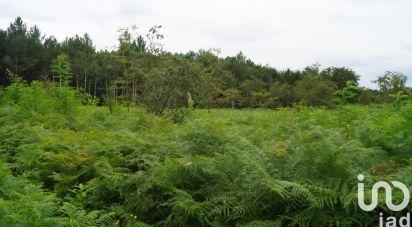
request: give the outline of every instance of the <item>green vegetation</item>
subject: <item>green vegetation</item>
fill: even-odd
[[[274,110],[262,109],[213,109],[209,110],[193,109],[196,99],[186,93],[188,107],[177,111],[167,110],[162,117],[147,113],[144,109],[117,105],[110,108],[91,105],[87,96],[58,82],[42,83],[35,81],[29,84],[9,72],[12,84],[1,91],[0,98],[0,226],[252,226],[324,226],[369,225],[376,224],[379,212],[390,213],[381,206],[372,213],[360,211],[357,204],[357,174],[364,173],[369,184],[379,180],[399,179],[407,185],[412,185],[412,168],[410,154],[412,147],[412,106],[400,93],[393,104],[364,106],[348,105],[335,109],[297,107]],[[352,83],[340,91],[342,103],[353,98]]]
[[[359,94],[351,103],[373,104],[390,102],[394,99],[393,95],[400,91],[410,95],[411,91],[405,87],[407,76],[397,72],[386,72],[375,81],[380,90],[374,90],[358,87],[359,75],[351,69],[344,67],[328,67],[322,70],[318,63],[299,70],[278,70],[272,66],[258,64],[249,59],[241,52],[234,56],[220,57],[217,49],[190,51],[186,53],[171,53],[163,48],[162,41],[161,26],[154,26],[145,34],[140,34],[135,27],[119,29],[118,46],[112,50],[96,50],[89,35],[70,37],[59,43],[53,36],[44,37],[36,26],[28,28],[21,18],[17,18],[6,30],[0,30],[0,86],[8,86],[12,82],[6,75],[7,70],[22,77],[26,82],[39,81],[57,81],[60,88],[62,83],[66,83],[75,89],[89,94],[92,101],[102,105],[107,105],[111,108],[118,104],[130,107],[144,107],[151,112],[161,116],[168,109],[178,110],[186,105],[188,91],[192,95],[196,108],[268,108],[291,107],[298,105],[334,107],[334,94],[338,91],[344,89],[349,81],[357,88]]]
[[[388,72],[377,78],[378,91],[358,86],[359,75],[347,68],[330,67],[323,70],[316,64],[299,71],[278,71],[272,67],[256,64],[241,53],[233,57],[220,58],[216,50],[192,52],[182,54],[166,52],[161,44],[160,26],[155,26],[145,35],[134,34],[127,28],[120,29],[118,49],[96,51],[89,36],[68,38],[60,44],[52,37],[44,38],[36,27],[29,29],[18,17],[6,31],[0,30],[0,149],[0,226],[285,226],[371,226],[377,224],[379,213],[396,216],[412,211],[412,206],[395,214],[382,205],[370,213],[360,210],[357,203],[357,174],[366,175],[366,197],[370,198],[371,186],[375,181],[395,179],[412,186],[412,114],[411,89],[405,86],[407,77],[400,73]],[[402,198],[400,191],[394,191],[395,202]]]

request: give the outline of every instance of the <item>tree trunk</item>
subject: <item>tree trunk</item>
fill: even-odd
[[[18,60],[16,57],[15,62],[15,67],[14,65],[15,70],[15,74],[18,75],[18,65],[17,64]]]
[[[87,91],[87,76],[88,75],[84,74],[84,91]]]
[[[80,89],[79,88],[79,76],[77,73],[76,78],[76,90]]]
[[[96,96],[96,92],[97,82],[97,78],[95,78],[94,85],[93,97],[95,98]]]
[[[121,89],[121,98],[122,104],[124,100],[123,101],[124,97],[124,86],[122,82]]]
[[[108,93],[108,84],[106,78],[105,80],[105,91],[107,95]]]

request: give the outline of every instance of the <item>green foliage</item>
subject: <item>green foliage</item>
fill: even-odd
[[[395,103],[364,106],[350,105],[357,98],[356,74],[346,69],[319,70],[319,65],[308,66],[303,72],[287,70],[280,73],[272,68],[255,64],[241,53],[233,57],[221,58],[213,51],[201,51],[184,54],[171,54],[164,51],[158,41],[163,38],[156,27],[150,30],[148,36],[134,36],[127,31],[122,33],[118,50],[112,52],[104,51],[96,53],[88,35],[66,39],[61,47],[70,57],[59,55],[59,43],[51,38],[43,43],[48,49],[47,66],[54,59],[52,70],[59,79],[59,84],[46,78],[40,83],[38,72],[31,78],[30,57],[15,53],[19,43],[15,40],[38,40],[39,31],[28,32],[24,23],[19,18],[9,27],[6,37],[10,48],[4,65],[11,66],[12,72],[8,70],[8,86],[0,90],[0,226],[371,226],[376,225],[378,214],[396,215],[380,206],[372,213],[361,212],[357,206],[356,177],[359,173],[367,174],[370,183],[380,180],[401,179],[406,185],[412,185],[412,162],[410,156],[412,148],[412,104],[406,100],[403,92],[405,78],[399,75],[383,78],[380,93],[362,88],[359,99],[366,103],[376,102],[375,97],[393,98]],[[275,107],[279,109],[214,109],[210,107]],[[306,106],[331,106],[335,93],[338,99],[338,109],[315,108]],[[98,93],[104,95],[104,107],[96,106]],[[12,66],[8,59],[23,59]],[[352,78],[353,83],[341,84],[348,78]],[[395,198],[400,198],[400,192],[394,192]],[[44,75],[51,73],[46,69]]]
[[[32,111],[40,113],[55,112],[61,113],[68,115],[75,112],[77,108],[81,103],[82,101],[90,104],[88,96],[77,92],[70,87],[66,86],[59,87],[55,87],[53,82],[51,85],[47,85],[38,81],[34,81],[29,85],[18,76],[13,74],[9,71],[8,71],[12,84],[5,89],[3,95],[5,99],[5,103],[11,103],[19,106],[26,112]]]
[[[284,83],[285,84],[278,83],[274,83],[270,88],[269,93],[270,91],[270,96],[273,100],[272,99],[272,103],[276,105],[273,106],[280,107],[284,106],[286,107],[291,106],[295,101],[295,89],[296,88],[291,85]]]
[[[76,111],[76,107],[78,106],[80,102],[75,92],[72,88],[64,86],[66,87],[61,87],[57,89],[54,91],[55,97],[54,103],[55,109],[56,111],[63,114],[68,115],[75,112]]]
[[[199,93],[197,92],[202,90],[202,74],[200,74],[199,69],[192,66],[192,63],[179,56],[166,56],[162,58],[158,67],[151,70],[147,76],[145,83],[143,85],[144,89],[141,99],[148,110],[157,114],[162,114],[167,109],[175,109],[187,106],[187,93],[189,92],[193,95],[193,99],[195,102]]]
[[[191,109],[187,108],[174,108],[176,109],[169,110],[165,115],[166,118],[171,120],[175,123],[180,123],[184,122],[185,119],[189,116],[192,111]]]
[[[29,182],[22,177],[14,177],[7,166],[1,160],[0,165],[1,172],[0,183],[0,226],[63,226],[69,224],[63,218],[56,216],[59,202],[55,195],[42,190],[37,186]]]
[[[7,70],[6,73],[7,76],[12,83],[13,86],[8,86],[5,91],[4,95],[8,96],[6,97],[8,98],[4,100],[7,101],[9,101],[15,103],[15,104],[19,103],[22,99],[22,95],[26,93],[22,91],[26,88],[27,85],[23,79],[17,75],[13,74],[10,70]]]
[[[108,91],[104,99],[104,104],[109,110],[112,115],[118,108],[119,103],[118,102],[116,99],[115,95],[115,91],[113,87],[111,87]]]
[[[382,102],[386,102],[390,101],[390,94],[395,94],[401,91],[405,92],[406,88],[405,86],[407,79],[407,77],[401,73],[388,71],[383,75],[378,77],[378,79],[372,82],[377,83],[377,86],[378,85]]]
[[[299,104],[309,106],[333,106],[333,93],[346,88],[346,81],[352,81],[354,86],[358,86],[360,76],[351,69],[344,67],[327,67],[321,71],[320,64],[315,64],[300,70],[279,70],[271,66],[258,64],[254,62],[241,52],[233,56],[221,57],[219,49],[192,51],[185,53],[173,53],[164,49],[163,42],[164,36],[161,32],[162,26],[153,26],[145,33],[141,33],[136,25],[119,29],[118,48],[114,50],[96,50],[91,37],[87,34],[68,37],[59,43],[53,36],[45,37],[36,26],[29,28],[19,16],[6,30],[0,30],[0,77],[11,73],[5,72],[9,68],[13,74],[19,75],[28,84],[37,81],[56,82],[48,84],[57,87],[73,87],[78,92],[87,93],[90,97],[83,97],[81,101],[90,104],[106,104],[112,113],[116,112],[117,106],[126,106],[129,112],[132,107],[145,107],[149,111],[158,115],[187,106],[186,94],[190,92],[196,108],[272,108],[291,107]],[[358,101],[363,104],[383,103],[393,101],[390,94],[409,90],[405,86],[407,77],[401,73],[387,72],[375,81],[379,87],[379,91],[363,88]],[[61,92],[51,91],[58,99],[59,110],[69,116],[74,110],[71,106],[70,95],[66,97],[67,92],[65,88]],[[33,90],[29,108],[36,110],[40,107],[37,90]],[[1,78],[0,82],[1,86],[17,85],[13,78]]]
[[[305,104],[309,106],[333,106],[333,96],[336,87],[335,83],[329,80],[323,78],[316,74],[309,74],[301,80],[297,82],[296,89],[296,93],[298,98]]]
[[[408,99],[408,95],[406,95],[404,91],[398,91],[398,92],[394,94],[390,94],[390,98],[391,96],[394,100],[393,101],[394,108],[395,107],[398,111],[402,105],[405,104],[407,99]]]
[[[360,88],[354,85],[352,81],[347,81],[346,85],[347,86],[342,89],[336,92],[335,93],[335,97],[336,95],[335,101],[338,105],[339,113],[339,119],[338,121],[340,126],[343,122],[346,126],[347,134],[347,138],[352,138],[351,125],[354,117],[350,110],[346,109],[344,105],[346,105],[350,103],[356,103],[360,92]]]
[[[163,117],[158,117],[140,109],[119,107],[113,115],[105,107],[81,106],[69,116],[52,108],[39,112],[46,103],[53,106],[55,102],[41,102],[38,112],[24,107],[23,102],[34,86],[44,91],[44,100],[54,100],[55,96],[44,84],[17,82],[4,90],[6,102],[0,106],[0,205],[0,224],[6,226],[247,226],[297,226],[374,225],[377,219],[359,210],[356,200],[356,176],[360,173],[366,174],[371,181],[383,180],[389,175],[411,184],[409,155],[411,146],[412,110],[410,103],[405,103],[395,110],[391,105],[362,107],[344,105],[344,114],[339,121],[339,109],[310,108],[267,110],[210,110],[194,109],[187,92],[185,97],[187,108],[168,110]],[[11,92],[19,88],[19,97],[16,104]],[[376,212],[392,213],[380,209]]]
[[[59,54],[56,59],[52,61],[51,68],[51,70],[50,70],[53,74],[53,79],[57,78],[59,82],[59,86],[67,86],[69,83],[71,79],[72,74],[71,70],[71,66],[68,59],[68,56],[64,54]]]
[[[367,105],[377,103],[382,103],[381,97],[379,93],[379,91],[371,89],[363,88],[361,88],[359,98],[359,103],[362,104]]]
[[[226,106],[230,106],[231,108],[235,108],[237,100],[240,100],[241,95],[240,94],[239,90],[235,89],[227,89],[222,92],[222,96],[219,100],[218,102],[222,104],[220,105]]]
[[[346,87],[347,87],[347,82],[351,80],[352,85],[357,86],[360,78],[360,76],[358,75],[352,70],[348,68],[342,67],[329,67],[328,69],[322,70],[321,75],[334,82],[337,84],[338,89],[342,89]]]
[[[346,86],[347,87],[341,88],[343,89],[336,92],[335,91],[336,101],[337,103],[343,105],[343,104],[354,103],[356,102],[359,95],[360,88],[354,85],[352,81],[347,81]]]

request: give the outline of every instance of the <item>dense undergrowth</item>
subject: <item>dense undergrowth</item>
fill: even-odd
[[[301,108],[270,110],[232,110],[228,109],[194,110],[178,121],[169,116],[157,117],[137,108],[126,109],[118,106],[111,112],[108,108],[76,104],[79,96],[71,89],[54,88],[47,92],[39,85],[14,84],[0,93],[0,226],[240,226],[351,226],[376,224],[379,211],[390,214],[383,205],[373,212],[364,212],[357,206],[357,174],[365,174],[368,186],[377,181],[395,179],[412,186],[412,104],[363,106],[346,106],[339,109]],[[87,97],[81,100],[87,103]]]

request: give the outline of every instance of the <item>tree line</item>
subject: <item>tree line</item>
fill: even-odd
[[[365,104],[390,102],[411,92],[406,86],[407,77],[399,72],[387,72],[376,78],[378,90],[359,87],[358,83],[360,76],[348,67],[331,67],[321,70],[318,63],[299,70],[278,70],[270,66],[258,64],[249,59],[241,52],[234,56],[220,57],[218,49],[191,51],[184,53],[172,53],[165,50],[162,44],[163,36],[160,32],[161,26],[154,26],[145,34],[137,33],[135,27],[119,29],[118,46],[115,50],[96,50],[92,40],[88,34],[66,38],[60,43],[55,37],[42,35],[37,25],[29,28],[19,16],[6,30],[0,30],[0,86],[5,87],[12,82],[7,75],[20,75],[22,79],[30,83],[34,81],[53,82],[90,94],[98,103],[110,106],[117,103],[127,106],[144,106],[153,113],[161,114],[168,109],[176,109],[187,106],[189,100],[192,106],[203,108],[266,108],[289,107],[297,105],[316,106],[333,106],[343,102],[342,97],[349,94],[350,98],[343,99],[347,103],[358,103]]]

